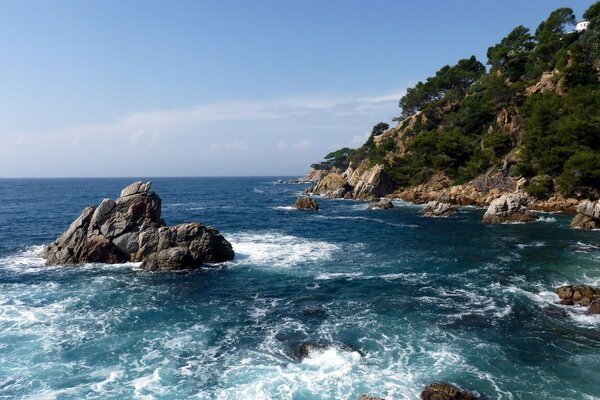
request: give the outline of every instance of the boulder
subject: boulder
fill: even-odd
[[[350,188],[346,181],[340,174],[336,173],[328,173],[324,178],[320,180],[314,188],[312,192],[316,194],[323,195],[326,197],[339,198],[343,197]]]
[[[587,314],[596,314],[600,313],[600,288],[594,288],[587,285],[580,285],[576,286],[566,285],[555,289],[555,293],[559,296],[559,303],[563,305],[576,305],[584,307],[588,307]]]
[[[600,201],[594,202],[587,200],[585,200],[578,205],[577,210],[577,214],[571,222],[570,226],[574,228],[587,229],[600,229]]]
[[[234,253],[230,243],[214,228],[197,223],[187,223],[172,227],[166,227],[161,215],[161,198],[155,193],[150,191],[151,183],[135,182],[121,190],[121,196],[115,201],[106,198],[96,207],[86,207],[82,213],[58,239],[46,247],[42,254],[48,264],[79,264],[93,262],[114,264],[131,261],[142,262],[142,269],[178,269],[199,267],[205,263],[217,263],[233,259]]]
[[[483,217],[483,222],[493,224],[504,223],[527,222],[535,221],[538,218],[526,208],[529,199],[527,195],[523,193],[517,192],[516,193],[506,194],[492,201]]]
[[[378,164],[362,173],[353,186],[352,194],[352,198],[364,200],[376,200],[391,193],[396,189],[396,185],[392,178],[385,171],[383,165]]]
[[[422,208],[420,212],[423,216],[434,217],[448,217],[452,215],[457,213],[458,207],[450,204],[435,200],[429,202]]]
[[[421,400],[477,400],[480,398],[453,385],[444,383],[431,383],[422,391],[421,396]]]
[[[294,206],[296,209],[305,210],[312,210],[316,211],[319,210],[319,206],[317,202],[317,201],[312,198],[307,196],[302,196],[304,197],[299,197],[295,202]]]
[[[383,210],[395,208],[391,200],[389,199],[382,198],[379,202],[369,204],[368,209],[381,209]]]

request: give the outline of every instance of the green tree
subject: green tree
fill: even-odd
[[[488,62],[491,67],[492,72],[498,72],[507,76],[512,82],[517,81],[524,75],[531,51],[535,48],[535,41],[528,28],[521,25],[514,29],[496,45],[489,48],[487,52]]]

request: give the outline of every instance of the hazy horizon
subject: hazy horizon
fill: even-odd
[[[0,33],[7,39],[0,46],[7,62],[0,65],[0,85],[5,95],[0,102],[0,178],[118,177],[301,176],[327,153],[338,148],[360,146],[378,121],[389,122],[399,114],[398,101],[406,89],[443,66],[474,54],[484,63],[486,50],[521,23],[533,30],[553,10],[562,6],[572,7],[579,18],[592,1],[501,2],[497,3],[463,0],[448,4],[431,0],[411,3],[388,1],[365,3],[357,1],[307,2],[181,2],[176,8],[162,2],[114,2],[84,3],[65,1],[49,3],[8,1],[0,4]]]

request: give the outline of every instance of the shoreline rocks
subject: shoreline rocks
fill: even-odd
[[[302,197],[298,197],[293,206],[295,208],[301,210],[305,210],[318,211],[319,209],[319,205],[316,200],[308,196],[304,196]]]
[[[458,211],[458,207],[454,205],[436,200],[428,202],[420,211],[420,214],[424,216],[431,217],[448,217],[457,213]]]
[[[587,229],[600,229],[600,201],[594,202],[587,200],[585,200],[578,205],[577,210],[577,214],[572,220],[570,225],[572,228]]]
[[[517,192],[500,196],[500,197],[492,201],[483,217],[482,222],[489,224],[510,223],[527,222],[531,222],[537,220],[536,216],[528,210],[526,206],[528,203],[529,198],[526,194]]]
[[[60,264],[69,265],[93,262],[110,264],[128,262],[142,262],[142,269],[153,269],[170,270],[201,267],[204,263],[217,263],[232,260],[235,255],[231,245],[215,228],[197,223],[188,223],[168,228],[161,216],[161,198],[155,193],[150,191],[151,183],[134,182],[123,189],[117,200],[105,199],[96,207],[86,207],[81,214],[62,235],[44,249],[42,256],[48,264],[55,265]]]

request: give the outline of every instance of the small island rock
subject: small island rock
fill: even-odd
[[[529,199],[527,195],[523,193],[517,192],[516,193],[506,194],[492,201],[483,217],[483,222],[492,224],[505,223],[528,222],[534,221],[538,218],[526,208]]]
[[[44,249],[42,255],[49,264],[79,264],[92,262],[113,264],[131,261],[142,262],[143,269],[178,269],[199,267],[205,263],[215,263],[232,260],[235,255],[231,245],[215,228],[197,223],[189,223],[167,228],[161,216],[161,198],[155,193],[150,191],[151,183],[134,182],[122,190],[120,197],[115,201],[106,198],[96,207],[87,207],[62,235]]]
[[[435,200],[436,201],[431,201],[425,204],[425,206],[421,209],[420,213],[424,216],[433,217],[448,217],[452,215],[457,213],[458,207],[454,205],[447,203]]]
[[[380,209],[385,210],[394,208],[394,206],[391,200],[385,198],[381,198],[379,202],[377,202],[369,204],[368,209]]]
[[[313,198],[306,196],[298,197],[294,205],[295,209],[308,210],[315,210],[313,211],[319,210],[319,206],[317,202]]]
[[[580,285],[576,286],[566,285],[555,289],[555,293],[559,296],[559,303],[565,305],[577,305],[585,307],[588,307],[587,314],[600,314],[600,288],[593,288],[587,285]]]

